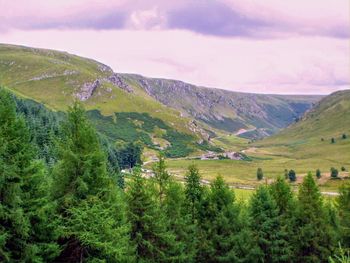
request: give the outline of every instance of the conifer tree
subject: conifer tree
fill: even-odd
[[[218,176],[211,185],[210,190],[209,203],[210,201],[209,209],[207,214],[208,216],[204,222],[207,226],[206,227],[209,241],[212,248],[208,251],[212,251],[212,254],[207,255],[206,262],[234,262],[238,260],[236,249],[236,244],[239,231],[238,216],[239,218],[239,210],[235,203],[235,198],[234,193],[224,181],[222,177]]]
[[[53,186],[53,197],[57,202],[57,211],[60,217],[60,223],[58,227],[60,231],[60,243],[64,245],[64,249],[55,261],[61,262],[75,262],[83,260],[96,261],[107,259],[108,262],[125,262],[127,258],[133,259],[130,250],[128,227],[126,223],[126,210],[115,183],[107,172],[107,159],[103,152],[96,132],[86,118],[84,110],[80,104],[76,103],[69,109],[67,120],[63,125],[63,138],[60,145],[59,160],[53,170],[54,181]]]
[[[337,200],[340,224],[340,230],[342,241],[343,246],[348,249],[350,248],[350,185],[349,183],[342,185],[339,192],[340,194]]]
[[[195,224],[192,223],[191,213],[190,215],[186,206],[186,198],[183,186],[177,182],[171,181],[168,185],[166,192],[164,203],[164,207],[169,225],[170,228],[174,233],[176,237],[176,248],[175,252],[177,256],[177,262],[194,262],[196,254],[197,237],[196,234],[197,229]]]
[[[0,260],[4,262],[14,262],[18,261],[29,262],[43,262],[51,259],[58,253],[58,249],[53,240],[53,232],[50,226],[50,220],[53,216],[53,207],[50,203],[48,197],[48,190],[47,179],[44,166],[40,161],[34,161],[35,153],[30,141],[31,136],[22,117],[16,114],[14,101],[10,94],[0,88],[0,241]]]
[[[198,168],[194,165],[190,165],[188,168],[188,172],[186,173],[185,180],[185,192],[187,200],[190,213],[191,213],[192,220],[194,223],[198,215],[198,210],[202,197],[203,193],[203,189],[201,185],[201,177],[199,173]]]
[[[146,181],[146,179],[142,178],[140,169],[136,168],[127,191],[128,209],[128,218],[131,225],[131,239],[136,249],[137,262],[160,262],[171,261],[174,254],[176,241],[173,232],[169,230],[165,216],[160,206],[158,196],[152,186],[150,181]]]
[[[26,170],[30,166],[31,154],[30,145],[28,144],[29,136],[23,119],[16,116],[15,105],[9,93],[0,88],[0,261],[5,262],[13,262],[23,260],[23,255],[27,245],[26,240],[29,234],[29,219],[25,216],[22,205],[23,201],[22,185]]]
[[[278,208],[267,187],[260,186],[250,200],[250,227],[252,232],[253,238],[256,243],[257,249],[256,262],[289,262],[289,253],[284,248],[288,246],[286,238],[286,232],[281,228],[280,217],[278,214]]]
[[[270,186],[272,196],[276,203],[278,211],[280,225],[282,233],[285,233],[285,246],[282,248],[284,252],[284,261],[292,261],[294,257],[295,253],[295,247],[292,245],[296,242],[295,238],[296,226],[296,201],[294,195],[290,186],[283,177],[277,177],[276,181]]]
[[[160,153],[158,157],[159,159],[159,161],[153,166],[154,178],[155,181],[158,186],[158,193],[161,205],[164,198],[167,186],[169,183],[170,178],[170,174],[167,172],[166,167],[165,160],[164,156]]]
[[[310,172],[304,179],[302,184],[299,188],[298,201],[297,221],[298,225],[298,239],[296,244],[298,245],[298,260],[301,262],[325,262],[330,255],[334,244],[334,237],[330,225],[329,218],[324,207],[322,196]]]

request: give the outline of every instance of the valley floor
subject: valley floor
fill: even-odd
[[[295,170],[297,175],[297,181],[291,184],[296,187],[301,183],[303,178],[310,171],[314,176],[317,169],[320,169],[322,174],[321,178],[317,180],[321,190],[324,194],[332,196],[337,195],[338,189],[340,185],[347,181],[349,177],[350,159],[350,139],[338,141],[335,145],[328,142],[313,140],[302,142],[286,144],[264,143],[264,140],[260,142],[252,144],[247,141],[231,135],[221,138],[215,140],[217,144],[225,145],[225,150],[237,151],[246,154],[249,160],[203,160],[190,158],[186,159],[168,159],[167,164],[168,170],[180,180],[185,176],[187,167],[194,163],[200,170],[203,180],[208,183],[212,181],[217,175],[223,176],[225,180],[231,187],[236,188],[237,196],[249,196],[252,191],[260,184],[269,183],[273,182],[277,176],[284,176],[285,170]],[[335,167],[339,172],[339,179],[330,179],[330,167]],[[257,180],[256,173],[258,168],[262,168],[264,175],[264,179],[260,181]],[[149,168],[153,165],[151,161],[144,166]],[[343,166],[348,171],[340,171]]]

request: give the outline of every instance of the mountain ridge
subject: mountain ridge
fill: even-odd
[[[199,143],[207,141],[212,137],[222,133],[235,133],[244,129],[249,130],[251,134],[247,138],[258,138],[275,133],[301,117],[303,113],[322,97],[320,96],[308,96],[266,95],[234,92],[220,89],[200,87],[180,81],[149,78],[134,74],[115,73],[110,67],[93,59],[89,59],[59,51],[0,44],[0,84],[15,93],[42,103],[55,110],[64,110],[77,98],[83,102],[87,110],[98,110],[104,116],[111,116],[114,120],[117,113],[127,113],[131,116],[135,116],[134,112],[141,114],[147,113],[155,123],[159,123],[158,119],[164,121],[166,126],[181,133],[193,136],[193,140]],[[165,139],[160,127],[156,126],[148,132],[150,137],[165,147],[169,142]],[[171,105],[159,91],[159,87],[163,87],[164,93],[168,92],[172,84],[176,88],[168,94],[176,103]],[[146,118],[139,116],[139,120],[133,120],[133,129],[140,129],[140,122]],[[224,99],[231,96],[230,100]]]

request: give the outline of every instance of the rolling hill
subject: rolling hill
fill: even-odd
[[[43,104],[53,110],[63,111],[76,99],[81,100],[87,109],[89,117],[96,125],[97,129],[116,141],[131,141],[140,140],[150,149],[164,149],[169,157],[185,156],[195,152],[211,150],[218,151],[218,147],[212,144],[209,139],[219,134],[236,133],[249,138],[258,138],[272,134],[287,126],[302,116],[304,112],[320,99],[320,96],[296,96],[264,95],[240,93],[217,89],[202,88],[179,81],[147,78],[137,75],[115,73],[110,67],[93,60],[57,51],[2,44],[0,44],[0,85],[5,87],[20,97],[28,98]]]

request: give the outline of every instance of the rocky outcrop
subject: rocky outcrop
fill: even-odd
[[[76,95],[77,98],[82,101],[85,101],[91,97],[97,88],[101,85],[101,81],[98,79],[93,82],[88,83],[84,83],[80,90]]]
[[[107,82],[108,81],[113,84],[113,85],[118,87],[124,90],[129,93],[133,93],[133,89],[126,83],[122,77],[115,73],[112,74],[112,75],[107,78]]]
[[[99,88],[103,82],[111,83],[114,86],[123,90],[129,93],[133,93],[134,92],[132,88],[124,81],[122,77],[115,73],[114,73],[108,77],[104,78],[97,79],[93,82],[84,83],[77,94],[76,95],[77,98],[82,101],[86,101],[87,100],[93,95],[97,88]],[[108,92],[112,92],[112,88],[107,88],[106,91]]]

